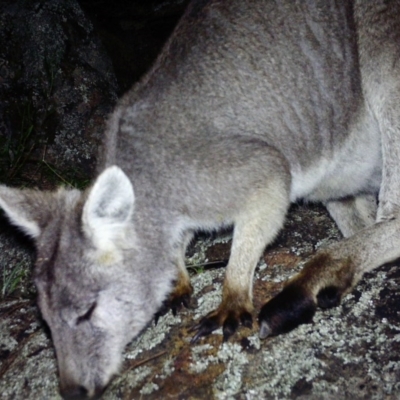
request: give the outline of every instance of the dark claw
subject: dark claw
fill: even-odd
[[[248,312],[243,312],[240,317],[241,324],[245,327],[251,329],[253,325],[253,320],[252,315]]]
[[[168,299],[164,301],[161,307],[154,317],[155,325],[157,325],[158,321],[161,316],[163,316],[168,313],[170,309],[175,317],[176,316],[178,311],[180,310],[182,306],[186,308],[190,307],[190,294],[186,294],[178,297],[173,297]]]
[[[190,306],[190,295],[183,295],[181,299],[181,303],[184,307],[188,309]]]
[[[218,316],[212,316],[208,317],[204,317],[199,323],[189,330],[191,332],[198,331],[195,335],[191,340],[191,344],[193,344],[198,341],[198,339],[204,336],[206,336],[213,332],[214,330],[218,329],[220,325],[219,321]]]
[[[277,296],[273,298],[262,307],[259,316],[260,331],[259,335],[261,339],[271,336],[289,332],[301,324],[307,323],[311,322],[316,310],[316,305],[311,296],[302,288],[293,284],[285,287]]]
[[[328,286],[320,291],[317,296],[317,300],[318,306],[324,309],[335,307],[339,305],[341,300],[341,295],[342,293],[337,287],[333,286]]]
[[[157,325],[160,317],[163,316],[168,313],[168,312],[170,308],[167,303],[166,300],[162,305],[158,312],[154,315],[154,319],[155,325]]]
[[[228,340],[230,336],[232,336],[236,331],[239,325],[239,321],[238,320],[234,315],[230,314],[229,314],[225,321],[223,325],[223,340],[224,342]]]
[[[250,328],[252,327],[252,317],[250,313],[244,310],[239,316],[235,313],[231,311],[224,311],[226,312],[222,315],[226,315],[226,317],[221,316],[221,314],[215,312],[209,316],[204,317],[199,323],[189,330],[191,332],[197,331],[196,335],[195,335],[191,341],[191,343],[195,343],[200,337],[207,336],[220,327],[222,322],[223,334],[223,342],[227,341],[237,330],[239,326],[239,322],[244,326]]]
[[[170,307],[172,310],[174,316],[176,316],[177,311],[182,308],[182,306],[186,308],[189,308],[190,299],[190,295],[186,294],[179,297],[174,298],[168,303],[170,303]]]

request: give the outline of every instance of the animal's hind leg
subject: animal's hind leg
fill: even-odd
[[[223,289],[222,301],[219,307],[202,319],[198,325],[194,328],[197,332],[193,339],[195,342],[199,337],[207,335],[222,325],[224,341],[235,332],[240,323],[248,327],[252,327],[252,313],[253,309],[252,298],[252,291],[254,270],[261,255],[267,244],[271,243],[282,226],[289,204],[289,186],[286,179],[281,179],[279,175],[272,177],[264,187],[254,188],[253,193],[249,194],[245,203],[234,220],[234,233],[230,259],[227,268]]]
[[[323,308],[331,307],[339,304],[342,297],[352,289],[361,278],[364,273],[400,257],[400,199],[400,125],[398,121],[400,110],[397,94],[400,88],[395,88],[393,95],[388,94],[381,110],[377,110],[377,114],[381,131],[383,162],[382,181],[379,196],[379,202],[377,212],[377,223],[364,229],[347,239],[319,252],[308,262],[300,273],[287,283],[283,291],[263,306],[259,316],[260,328],[260,336],[264,337],[289,331],[302,323],[310,321],[316,309],[317,305]],[[351,226],[347,222],[343,223],[351,213],[343,208],[343,204],[337,204],[330,210],[332,215],[337,214],[339,225],[342,220],[342,226]],[[367,225],[370,218],[363,218]],[[370,210],[374,209],[372,202]]]
[[[377,200],[375,195],[364,195],[360,196],[337,200],[327,202],[325,205],[331,216],[335,221],[344,237],[346,238],[351,236],[357,232],[375,223],[377,208]]]
[[[365,229],[349,238],[320,251],[306,263],[302,271],[290,280],[279,294],[264,305],[259,315],[260,331],[260,337],[263,338],[287,332],[301,324],[310,322],[316,310],[317,305],[323,308],[327,308],[338,305],[342,297],[354,287],[365,272],[369,271],[385,263],[390,262],[400,257],[400,219],[382,222]]]
[[[377,217],[377,221],[383,221],[400,217],[400,82],[393,87],[391,93],[387,94],[383,109],[379,116],[379,125],[382,133],[381,137],[382,145],[383,169],[382,174],[382,182],[379,194],[379,203]],[[400,72],[397,68],[396,73],[396,78]]]
[[[310,322],[315,314],[317,307],[326,308],[338,305],[342,297],[352,289],[362,276],[364,268],[368,268],[359,257],[361,251],[365,251],[364,257],[374,256],[373,268],[380,265],[379,255],[374,255],[368,245],[367,240],[379,242],[382,229],[377,230],[374,225],[377,206],[375,195],[365,195],[346,199],[331,201],[325,205],[345,238],[353,237],[347,241],[340,242],[320,251],[308,261],[301,272],[287,282],[283,290],[263,306],[259,315],[260,331],[260,338],[287,332],[295,328],[300,324]],[[393,247],[391,253],[396,252]]]

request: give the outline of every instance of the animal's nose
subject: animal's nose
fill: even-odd
[[[104,391],[104,387],[99,387],[94,390],[91,394],[86,388],[80,385],[75,386],[71,386],[63,387],[59,390],[64,400],[88,400],[88,399],[92,400],[99,399]]]
[[[80,400],[89,399],[88,392],[88,391],[85,387],[81,386],[75,386],[73,387],[65,387],[60,390],[62,396],[64,400]]]

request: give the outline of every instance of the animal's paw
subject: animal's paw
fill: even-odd
[[[302,324],[311,322],[316,310],[317,306],[324,308],[330,308],[339,305],[342,297],[354,286],[357,281],[355,277],[356,264],[349,258],[335,257],[335,253],[333,251],[317,253],[310,261],[308,261],[302,271],[288,283],[280,293],[265,304],[262,308],[259,315],[260,333],[260,338],[264,338],[288,332]]]
[[[191,303],[191,296],[193,292],[193,288],[189,282],[183,282],[179,281],[174,290],[170,295],[163,303],[160,309],[155,315],[155,323],[156,325],[160,317],[166,314],[171,310],[175,317],[177,313],[182,307],[189,308]]]
[[[195,343],[200,338],[208,335],[221,326],[223,330],[223,340],[226,341],[236,332],[240,324],[245,327],[252,328],[252,315],[250,310],[244,307],[236,309],[224,307],[222,303],[219,308],[201,319],[200,322],[191,328],[190,332],[196,332],[190,343]]]
[[[280,293],[265,304],[262,308],[259,314],[259,320],[260,330],[259,335],[262,340],[269,336],[274,336],[283,333],[289,332],[301,324],[312,322],[317,306],[312,296],[303,288],[295,284],[288,284]]]

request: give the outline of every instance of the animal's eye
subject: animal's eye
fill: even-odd
[[[77,325],[85,321],[91,320],[90,319],[92,314],[97,305],[97,304],[95,301],[88,310],[82,315],[78,317],[76,323]]]

